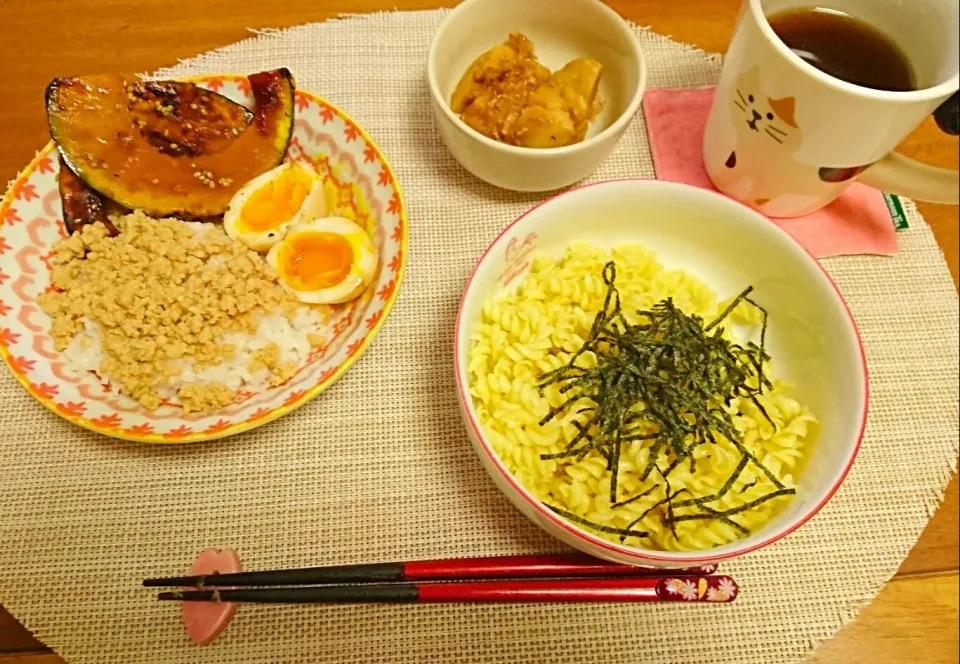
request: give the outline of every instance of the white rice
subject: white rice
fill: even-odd
[[[157,395],[173,403],[179,403],[177,396],[183,386],[221,384],[233,391],[257,392],[270,386],[276,373],[256,359],[257,352],[274,342],[278,350],[273,368],[291,366],[302,369],[315,347],[309,340],[317,335],[328,343],[333,336],[331,307],[302,305],[297,308],[292,321],[280,312],[260,316],[256,333],[242,332],[229,332],[221,335],[215,342],[234,347],[234,356],[213,366],[207,365],[198,368],[189,356],[173,362],[180,374],[153,387]],[[100,325],[95,321],[85,317],[81,320],[85,328],[72,338],[63,353],[69,372],[81,377],[95,372],[102,384],[117,392],[121,391],[120,384],[101,372],[100,368],[106,356],[102,349]],[[192,241],[197,242],[215,227],[209,223],[179,221],[194,233]],[[226,261],[226,256],[215,254],[204,259],[209,266]],[[251,366],[259,367],[251,372]]]
[[[156,390],[161,397],[175,402],[179,389],[186,384],[205,384],[220,383],[234,391],[241,390],[255,392],[270,387],[270,371],[263,367],[252,373],[250,367],[256,352],[274,341],[279,347],[277,365],[291,363],[299,368],[305,365],[314,346],[310,343],[308,335],[320,335],[328,340],[333,334],[324,314],[316,309],[304,306],[299,308],[292,323],[281,313],[261,317],[256,333],[229,333],[220,338],[221,343],[233,345],[236,351],[233,357],[214,366],[205,366],[198,371],[192,362],[184,361],[179,376],[157,385]],[[98,371],[104,358],[101,348],[99,324],[84,318],[85,330],[75,335],[63,354],[72,369],[80,375],[95,370],[103,383],[116,390],[118,386]]]

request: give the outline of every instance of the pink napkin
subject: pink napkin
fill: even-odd
[[[895,255],[898,251],[893,220],[884,195],[878,190],[856,183],[848,188],[840,198],[821,210],[799,218],[771,219],[818,258],[840,255],[861,254]],[[689,184],[716,191],[703,166],[701,151],[704,130],[715,87],[695,89],[657,89],[645,91],[643,106],[657,179]]]

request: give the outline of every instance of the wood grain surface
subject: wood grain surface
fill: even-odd
[[[112,71],[137,72],[149,71],[250,36],[249,29],[278,28],[324,20],[342,13],[426,9],[456,5],[455,0],[295,0],[260,3],[225,0],[0,0],[0,99],[4,100],[0,117],[0,182],[11,179],[48,139],[42,91],[53,77]],[[926,664],[956,664],[958,658],[958,481],[954,476],[944,502],[895,578],[859,618],[818,650],[812,660],[818,664],[887,664],[922,661]],[[732,34],[740,0],[608,0],[609,5],[634,22],[708,51],[723,52]],[[58,664],[64,661],[32,637],[14,618],[0,608],[0,664]],[[901,144],[902,153],[934,165],[958,168],[958,138],[942,136],[932,121],[927,121]],[[958,207],[922,204],[918,207],[934,231],[956,284],[958,277]]]

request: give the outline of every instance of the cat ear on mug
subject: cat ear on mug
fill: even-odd
[[[795,119],[795,107],[796,105],[795,98],[791,96],[778,99],[768,99],[768,103],[775,114],[779,119],[792,128],[796,129],[797,125]]]

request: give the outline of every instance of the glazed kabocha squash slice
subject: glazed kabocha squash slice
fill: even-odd
[[[186,82],[136,82],[115,74],[56,79],[47,87],[46,104],[51,134],[69,168],[94,191],[124,207],[142,210],[153,216],[177,215],[187,218],[200,218],[222,214],[234,193],[249,180],[281,164],[294,126],[294,79],[287,69],[279,69],[248,76],[255,103],[252,112],[220,95]]]
[[[126,211],[117,204],[105,198],[100,194],[90,188],[66,165],[61,156],[59,163],[58,185],[63,211],[63,221],[68,233],[72,234],[84,226],[96,223],[102,223],[111,235],[116,235],[118,231],[109,220],[109,214],[122,214]]]

